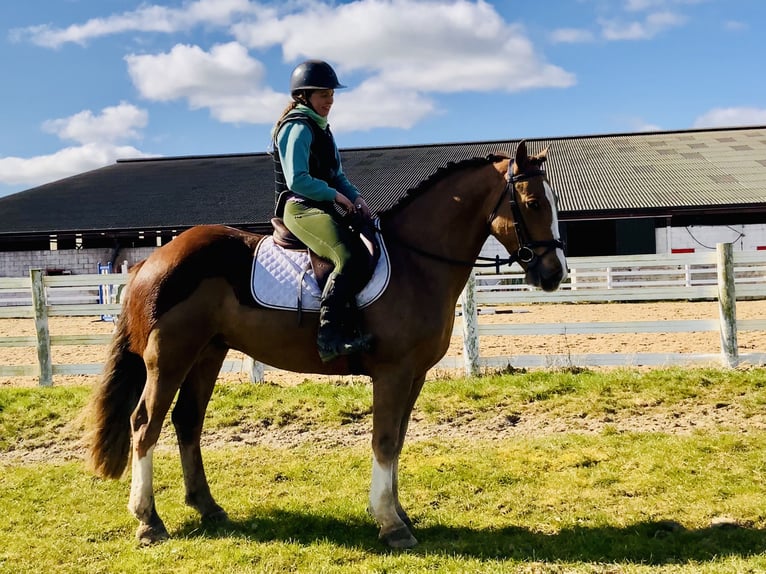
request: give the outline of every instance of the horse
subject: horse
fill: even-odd
[[[556,290],[567,274],[564,246],[559,237],[555,194],[542,167],[549,148],[530,156],[522,140],[512,157],[500,154],[450,163],[407,192],[392,207],[378,214],[378,226],[389,251],[391,278],[381,297],[360,311],[365,328],[376,337],[373,350],[323,363],[316,349],[318,321],[315,313],[305,313],[299,323],[294,312],[258,306],[251,293],[249,282],[254,250],[264,236],[221,225],[196,226],[185,231],[132,268],[102,376],[89,398],[86,436],[88,466],[98,477],[119,478],[130,463],[132,473],[128,509],[140,521],[135,535],[141,544],[152,544],[170,537],[155,507],[153,488],[153,453],[165,418],[177,395],[171,418],[176,434],[183,471],[186,503],[198,511],[203,521],[226,521],[228,515],[212,496],[204,470],[200,446],[204,415],[227,351],[233,348],[273,367],[294,372],[339,375],[355,374],[369,376],[372,382],[372,472],[368,511],[379,527],[379,540],[395,549],[416,546],[412,522],[398,500],[399,460],[412,410],[429,371],[447,352],[453,328],[456,303],[490,233],[508,250],[507,264],[520,263],[528,284],[546,291]]]

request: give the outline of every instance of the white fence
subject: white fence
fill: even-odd
[[[755,364],[766,364],[766,353],[739,354],[736,343],[736,331],[766,331],[766,319],[736,320],[733,303],[735,299],[766,298],[766,251],[731,253],[730,244],[721,244],[718,251],[705,254],[649,255],[569,259],[570,277],[557,292],[547,294],[524,286],[521,271],[505,273],[479,273],[469,283],[459,306],[464,325],[453,333],[464,338],[464,358],[446,357],[437,368],[464,368],[468,374],[483,368],[514,367],[687,364],[716,361],[731,365],[744,361]],[[55,276],[44,276],[40,270],[33,270],[28,278],[0,278],[0,318],[27,318],[35,321],[35,336],[0,337],[0,347],[37,347],[37,365],[0,365],[0,376],[38,376],[41,385],[51,385],[55,375],[80,374],[99,374],[101,364],[51,364],[51,345],[105,345],[112,336],[107,334],[50,336],[47,317],[117,315],[120,311],[120,303],[99,303],[99,289],[108,286],[117,293],[126,282],[127,274]],[[513,336],[636,333],[699,332],[716,331],[721,333],[722,351],[716,355],[672,354],[534,355],[479,357],[479,337],[490,335]],[[562,322],[543,324],[503,324],[481,325],[476,321],[478,308],[525,303],[652,301],[659,300],[719,300],[720,318],[678,321],[656,320],[621,322]],[[226,361],[223,370],[239,370],[250,367],[241,361]],[[263,367],[256,364],[254,377],[262,377]]]
[[[719,362],[729,366],[739,363],[766,364],[766,351],[739,355],[735,337],[738,331],[766,331],[766,319],[736,320],[734,300],[766,298],[766,251],[732,252],[730,244],[719,244],[716,252],[688,254],[619,256],[591,258],[569,258],[570,276],[557,292],[549,293],[531,289],[523,283],[523,274],[518,269],[506,274],[487,273],[476,275],[473,290],[470,282],[461,299],[466,305],[463,333],[465,353],[462,366],[456,359],[443,360],[441,364],[453,368],[464,366],[467,373],[475,373],[482,367],[616,366],[689,364]],[[661,353],[630,353],[545,355],[522,355],[510,357],[478,357],[478,336],[499,335],[509,336],[594,334],[605,336],[617,333],[668,333],[717,331],[721,334],[721,354]],[[573,322],[478,325],[475,306],[540,303],[667,301],[673,300],[719,300],[719,315],[717,319],[624,321]],[[723,309],[726,297],[731,299]]]

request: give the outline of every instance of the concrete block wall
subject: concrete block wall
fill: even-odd
[[[105,264],[109,262],[113,254],[112,249],[107,248],[99,249],[65,250],[51,251],[47,250],[8,252],[0,252],[0,277],[28,277],[30,269],[35,268],[57,272],[62,271],[74,275],[97,273],[99,263]],[[117,271],[125,260],[129,267],[146,258],[157,247],[137,247],[121,249],[117,255],[115,266]]]

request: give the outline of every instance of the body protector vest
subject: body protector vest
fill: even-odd
[[[302,122],[309,126],[312,131],[312,141],[309,156],[309,172],[312,177],[323,180],[331,185],[339,167],[334,139],[329,127],[323,130],[306,114],[299,111],[293,111],[285,118],[274,136],[273,147],[273,157],[275,177],[275,214],[278,218],[283,216],[284,204],[292,194],[287,185],[282,166],[277,143],[277,137],[279,132],[287,122]]]

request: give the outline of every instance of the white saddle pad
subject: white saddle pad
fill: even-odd
[[[256,302],[266,307],[285,310],[295,310],[299,308],[305,311],[318,311],[320,306],[321,292],[310,264],[308,252],[304,250],[287,250],[275,244],[272,237],[268,236],[261,241],[256,248],[251,277],[251,291]],[[377,237],[382,251],[371,279],[368,283],[357,295],[357,304],[359,308],[364,308],[378,299],[386,289],[390,275],[390,263],[382,237],[378,233]]]

